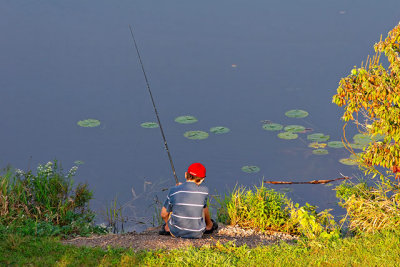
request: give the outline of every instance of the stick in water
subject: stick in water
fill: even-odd
[[[338,178],[329,180],[314,180],[306,182],[296,182],[278,181],[264,181],[264,183],[273,184],[326,184],[335,181],[351,179],[350,177],[340,177],[342,178]]]

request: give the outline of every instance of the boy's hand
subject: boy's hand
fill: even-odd
[[[179,182],[175,185],[178,186],[182,184],[183,183]]]

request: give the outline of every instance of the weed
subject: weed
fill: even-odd
[[[45,235],[68,234],[88,234],[94,231],[102,231],[91,225],[95,215],[89,210],[88,205],[89,201],[92,197],[92,192],[88,189],[87,184],[79,184],[74,188],[72,178],[75,174],[77,167],[73,167],[65,174],[57,161],[53,161],[43,165],[39,165],[35,174],[31,171],[25,172],[18,169],[14,171],[9,167],[4,170],[4,174],[0,176],[0,220],[1,230],[7,232],[13,229],[24,234]]]

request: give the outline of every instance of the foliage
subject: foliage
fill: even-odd
[[[317,207],[307,204],[301,208],[298,204],[294,204],[283,194],[267,188],[262,185],[258,187],[255,186],[253,190],[246,189],[245,187],[236,187],[230,194],[226,194],[223,198],[216,198],[220,206],[217,211],[217,217],[219,221],[226,224],[237,225],[241,227],[255,229],[259,231],[283,231],[302,235],[309,239],[339,237],[339,231],[332,216],[327,209],[319,213],[315,212]]]
[[[150,250],[134,251],[130,249],[119,249],[113,248],[103,249],[99,248],[79,247],[63,245],[53,238],[24,237],[17,235],[8,235],[0,239],[0,265],[31,266],[136,266],[274,266],[344,266],[396,266],[400,260],[398,249],[400,245],[400,232],[383,232],[347,238],[315,243],[300,243],[291,245],[284,243],[274,245],[251,248],[244,246],[237,247],[232,244],[223,245],[219,244],[209,247],[204,246],[199,248],[189,247],[181,249],[163,250]]]
[[[42,235],[42,229],[48,229],[49,235],[60,234],[87,234],[94,231],[101,230],[91,225],[95,215],[88,208],[89,201],[92,197],[92,192],[87,188],[87,184],[79,184],[74,188],[72,177],[76,174],[77,166],[72,167],[66,175],[56,160],[43,165],[39,165],[35,174],[31,171],[25,172],[18,169],[14,172],[8,167],[0,178],[0,225],[3,225],[3,231],[9,231],[15,229],[23,233],[28,234]]]
[[[400,57],[400,23],[389,32],[387,38],[376,43],[374,47],[376,53],[372,58],[368,58],[365,64],[362,63],[360,68],[355,67],[347,77],[341,79],[337,90],[337,94],[333,96],[333,102],[339,106],[344,108],[345,112],[342,118],[345,121],[355,121],[361,133],[374,137],[378,135],[385,138],[381,141],[373,140],[365,149],[360,158],[359,162],[360,166],[368,173],[380,174],[375,167],[393,168],[393,173],[398,173],[396,166],[400,166]],[[386,70],[380,59],[383,52],[386,56],[389,64]],[[359,121],[359,113],[365,119],[364,123]],[[384,179],[382,173],[380,178]]]
[[[244,228],[249,228],[256,229],[260,231],[272,230],[277,231],[281,231],[286,230],[289,217],[289,211],[285,209],[285,206],[288,201],[284,195],[262,185],[258,187],[255,186],[253,190],[248,190],[244,187],[235,187],[233,191],[222,199],[216,199],[220,205],[220,207],[217,212],[217,216],[218,220],[226,224],[237,225]]]
[[[377,187],[369,186],[364,182],[356,184],[345,182],[336,188],[337,193],[337,197],[341,200],[340,205],[347,210],[347,215],[344,220],[349,219],[349,229],[359,234],[366,232],[367,233],[385,230],[397,230],[400,226],[400,195],[398,189],[391,187],[391,184],[383,184],[379,183]]]
[[[294,205],[294,207],[292,203],[289,204],[291,215],[290,221],[294,226],[296,230],[308,239],[328,239],[339,238],[340,233],[333,216],[328,212],[331,210],[325,210],[319,213],[316,212],[316,206],[311,206],[307,202],[305,206],[301,207],[300,208],[299,204]]]

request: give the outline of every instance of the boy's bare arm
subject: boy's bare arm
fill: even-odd
[[[208,230],[212,229],[213,225],[213,222],[211,220],[209,211],[208,207],[207,207],[203,209],[205,222],[206,222],[206,230]]]
[[[166,223],[165,228],[166,231],[169,231],[168,223],[169,215],[169,211],[168,213],[165,207],[162,207],[161,212],[161,214],[160,214],[165,223]]]

